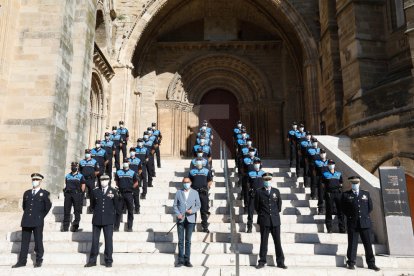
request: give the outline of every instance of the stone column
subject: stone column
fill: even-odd
[[[413,67],[414,65],[414,0],[405,0],[404,2],[404,6],[407,29],[406,32],[410,46],[411,58],[413,62]],[[412,68],[412,75],[414,75],[414,71]]]

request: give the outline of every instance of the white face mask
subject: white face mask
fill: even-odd
[[[120,128],[123,128],[125,126],[122,124],[120,124]]]
[[[101,181],[101,186],[104,188],[108,187],[109,183],[109,181],[105,180],[103,181]]]
[[[307,135],[306,138],[308,141],[311,140],[311,136],[309,135]]]
[[[255,152],[249,152],[249,156],[252,157],[255,155]]]
[[[352,190],[354,191],[358,191],[360,186],[360,183],[352,183]]]
[[[138,142],[138,146],[141,147],[142,147],[144,143],[142,142]]]
[[[326,159],[326,153],[321,153],[320,155],[322,159]]]
[[[302,127],[299,129],[302,133],[304,130],[304,128]]]
[[[254,164],[254,168],[257,172],[260,168],[260,164]]]
[[[297,125],[293,125],[292,128],[295,130],[297,130]]]
[[[202,126],[202,128],[201,129],[205,131],[206,131],[207,127],[206,126]]]
[[[197,157],[203,157],[203,153],[197,153]]]
[[[33,188],[36,188],[40,185],[40,181],[38,180],[33,180],[32,183]]]
[[[87,159],[91,158],[91,154],[90,153],[86,153],[88,154],[85,154],[86,159]]]
[[[199,170],[200,169],[203,167],[203,163],[199,161],[196,162],[196,166]]]
[[[136,153],[134,152],[130,152],[130,156],[133,157],[135,157]]]
[[[316,142],[312,144],[314,148],[317,148],[318,144],[318,142],[317,144]]]
[[[242,138],[246,138],[246,134],[242,134]]]
[[[150,130],[148,131],[149,135],[152,135],[153,131],[152,133],[152,130]]]
[[[328,165],[329,170],[331,170],[331,171],[335,169],[335,165]]]
[[[242,126],[242,124],[237,124],[237,127],[240,129]]]
[[[143,139],[144,137],[144,140],[148,140],[149,136],[148,135],[144,135]]]
[[[200,145],[204,145],[205,143],[205,139],[200,139]]]
[[[129,163],[123,163],[123,167],[125,170],[129,169]]]
[[[152,129],[155,130],[157,128],[154,126],[152,126]]]
[[[112,133],[115,134],[116,134],[116,130],[113,130]]]
[[[248,145],[246,146],[250,146],[248,147],[252,146],[252,142],[250,141],[249,140],[246,144]]]
[[[100,148],[101,146],[101,144],[96,144],[96,148]]]

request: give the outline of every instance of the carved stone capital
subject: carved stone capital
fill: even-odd
[[[192,112],[193,108],[194,105],[190,103],[187,103],[174,100],[159,100],[157,101],[156,102],[157,108],[162,109],[170,109],[179,110],[185,112]]]

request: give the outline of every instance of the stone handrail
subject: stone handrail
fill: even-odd
[[[319,142],[319,147],[326,150],[328,159],[333,159],[336,163],[337,170],[342,172],[344,181],[344,191],[348,190],[351,188],[347,178],[353,175],[357,175],[361,177],[361,188],[369,192],[371,196],[374,208],[371,214],[371,218],[373,223],[373,230],[376,241],[382,244],[387,244],[387,240],[386,229],[383,211],[379,179],[368,171],[355,161],[348,155],[340,149],[342,145],[350,145],[350,138],[343,136],[339,136],[341,137],[324,135],[325,136],[315,136]]]

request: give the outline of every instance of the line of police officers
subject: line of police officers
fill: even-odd
[[[337,214],[339,233],[348,233],[347,267],[350,269],[355,269],[355,262],[358,243],[358,235],[360,236],[364,246],[368,268],[377,271],[381,270],[375,264],[375,259],[372,248],[371,233],[371,225],[370,213],[372,210],[372,202],[368,192],[360,189],[360,176],[351,176],[348,179],[352,186],[351,190],[343,191],[343,177],[341,172],[336,169],[334,160],[327,159],[327,154],[325,150],[318,147],[318,140],[312,136],[311,132],[305,130],[304,124],[299,124],[299,129],[297,123],[293,121],[292,126],[287,135],[287,140],[289,144],[290,154],[289,159],[291,168],[295,164],[297,177],[302,173],[305,188],[310,186],[311,191],[310,198],[318,200],[318,214],[323,214],[325,211],[325,222],[328,234],[333,232],[332,214]]]

